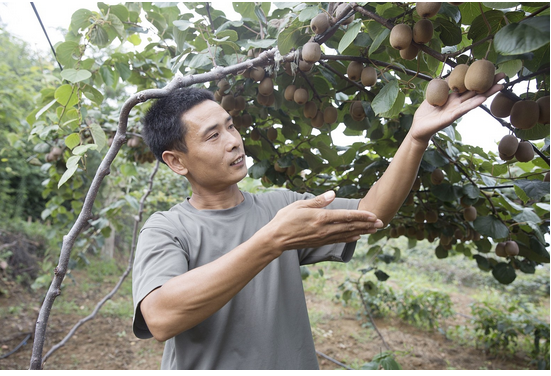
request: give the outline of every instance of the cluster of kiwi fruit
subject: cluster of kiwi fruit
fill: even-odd
[[[517,256],[519,253],[519,247],[518,245],[515,241],[509,240],[505,242],[499,242],[496,246],[495,250],[495,254],[500,257],[506,257]]]
[[[347,75],[350,80],[355,81],[361,81],[362,85],[369,87],[374,86],[377,81],[377,71],[374,67],[370,66],[364,66],[362,62],[351,60],[347,67]]]
[[[297,104],[303,107],[303,114],[306,118],[310,119],[312,127],[317,128],[321,128],[325,124],[331,124],[336,122],[338,115],[337,109],[330,104],[326,106],[323,110],[319,108],[315,101],[310,99],[310,92],[304,87],[298,87],[293,84],[287,86],[284,92],[284,98],[288,101],[293,101]]]
[[[490,111],[495,117],[502,118],[509,117],[511,125],[518,129],[530,129],[537,124],[550,124],[550,97],[547,95],[535,100],[520,100],[510,92],[500,92],[494,98],[490,106]]]
[[[432,22],[429,18],[435,16],[439,11],[441,7],[441,2],[418,2],[415,9],[421,19],[414,24],[413,29],[409,24],[403,23],[396,24],[390,32],[389,41],[392,47],[400,51],[400,55],[403,59],[412,60],[416,58],[418,53],[418,47],[412,41],[418,44],[423,44],[427,43],[432,39],[434,32],[434,27]]]
[[[500,158],[505,161],[511,160],[515,158],[520,162],[528,162],[532,160],[535,155],[533,147],[531,143],[527,141],[519,141],[515,136],[511,135],[505,135],[500,141],[498,146],[498,150]]]

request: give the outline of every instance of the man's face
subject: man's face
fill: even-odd
[[[228,187],[240,181],[246,176],[247,172],[243,143],[241,136],[233,124],[232,118],[220,105],[213,101],[207,100],[193,107],[183,115],[183,120],[187,127],[185,139],[188,150],[188,153],[178,153],[182,160],[186,171],[185,175],[194,189],[217,191]]]

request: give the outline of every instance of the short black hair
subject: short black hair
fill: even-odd
[[[159,161],[164,163],[162,156],[163,152],[167,150],[175,150],[187,153],[187,147],[185,141],[185,137],[187,128],[182,119],[183,114],[196,105],[206,100],[214,100],[213,93],[205,89],[190,87],[173,89],[167,96],[159,99],[150,107],[143,119],[142,137],[152,152]]]

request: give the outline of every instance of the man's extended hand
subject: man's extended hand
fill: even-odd
[[[323,209],[335,199],[335,192],[329,191],[310,200],[297,201],[280,210],[274,218],[263,228],[269,231],[270,236],[281,251],[292,249],[310,248],[330,244],[355,241],[359,239],[360,235],[375,233],[378,229],[383,227],[383,223],[372,213],[365,211],[337,209],[333,210]]]
[[[415,113],[412,127],[409,133],[415,141],[427,144],[433,135],[451,124],[460,117],[483,103],[490,96],[503,89],[503,86],[497,83],[506,76],[502,73],[495,75],[494,84],[487,92],[480,94],[470,91],[461,94],[455,93],[450,94],[448,100],[444,106],[440,107],[431,105],[425,100],[418,108]]]

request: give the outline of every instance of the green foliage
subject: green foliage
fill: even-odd
[[[401,370],[402,368],[399,363],[397,363],[394,357],[392,352],[386,351],[375,356],[371,362],[365,364],[360,368],[363,370]]]
[[[549,369],[550,333],[549,323],[540,320],[532,315],[532,311],[531,306],[520,301],[516,300],[505,304],[496,305],[485,303],[474,304],[471,308],[473,317],[472,321],[475,325],[476,341],[480,344],[487,350],[494,354],[502,351],[515,352],[519,347],[519,341],[524,337],[528,337],[530,345],[530,355],[532,362],[536,363],[539,369]]]

